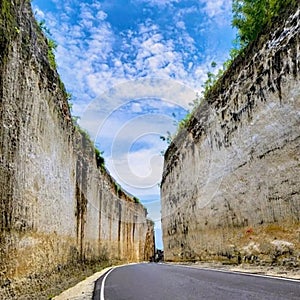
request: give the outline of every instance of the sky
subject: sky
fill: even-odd
[[[163,167],[163,154],[168,144],[159,137],[175,134],[178,123],[191,108],[190,103],[200,95],[209,70],[214,71],[211,67],[213,60],[220,67],[228,57],[236,32],[231,26],[231,0],[90,0],[83,1],[75,0],[33,0],[32,5],[37,20],[45,20],[47,28],[58,45],[55,53],[59,72],[68,92],[72,93],[72,115],[80,117],[78,123],[88,131],[96,146],[102,151],[108,171],[123,188],[131,194],[137,196],[148,209],[149,216],[155,223],[157,248],[161,249],[160,194],[159,188]]]

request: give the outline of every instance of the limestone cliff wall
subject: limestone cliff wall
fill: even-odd
[[[279,263],[299,266],[300,244],[300,99],[300,45],[299,41],[300,23],[299,10],[279,22],[272,32],[263,36],[247,50],[246,54],[237,60],[219,82],[218,85],[202,103],[193,116],[186,130],[181,131],[170,146],[165,156],[165,161],[161,192],[162,202],[162,222],[165,256],[166,260],[230,260],[237,263],[247,260],[263,263]]]
[[[55,69],[48,62],[48,45],[33,16],[29,0],[3,0],[0,4],[1,13],[0,22],[0,214],[0,299],[31,299],[35,298],[42,299],[50,296],[44,290],[50,289],[54,285],[61,286],[80,273],[75,266],[86,263],[93,264],[108,260],[116,260],[126,262],[148,260],[154,250],[153,223],[146,219],[146,209],[123,192],[118,190],[114,182],[104,169],[97,166],[95,151],[87,136],[73,126],[68,106],[65,89]]]

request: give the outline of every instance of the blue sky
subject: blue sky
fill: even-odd
[[[212,61],[216,61],[220,67],[226,59],[236,33],[231,27],[231,0],[225,0],[94,0],[79,1],[75,0],[33,0],[32,5],[37,19],[45,21],[52,34],[52,38],[59,44],[56,53],[59,72],[68,91],[72,93],[73,115],[80,116],[80,125],[88,130],[99,149],[103,151],[107,167],[112,176],[129,192],[139,197],[148,209],[149,215],[156,223],[158,248],[161,248],[159,186],[163,165],[163,158],[161,153],[168,145],[159,138],[169,131],[173,134],[176,130],[176,124],[190,108],[190,104],[201,91]]]

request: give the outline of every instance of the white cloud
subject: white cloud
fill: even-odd
[[[134,0],[135,2],[140,3],[146,3],[152,6],[164,7],[165,6],[169,5],[169,6],[173,4],[173,3],[177,3],[180,1],[178,0]]]
[[[107,17],[107,14],[103,11],[99,11],[96,16],[98,20],[104,21]]]
[[[208,15],[210,17],[218,17],[218,16],[227,14],[232,11],[231,10],[232,5],[232,1],[228,0],[200,0],[204,5],[205,3],[205,11]]]
[[[207,15],[209,19],[208,20],[208,26],[213,26],[218,25],[216,26],[222,27],[230,25],[231,20],[232,8],[232,0],[199,0],[204,6],[204,11]]]
[[[132,107],[132,112],[137,113],[142,112],[142,108],[140,103],[134,103]]]
[[[148,18],[135,29],[115,33],[107,19],[107,15],[99,1],[94,4],[82,3],[76,6],[80,10],[77,23],[66,21],[60,17],[66,14],[64,10],[59,17],[47,13],[47,23],[51,24],[51,30],[59,45],[57,53],[57,58],[60,72],[69,89],[73,92],[76,102],[73,108],[76,115],[83,113],[83,104],[100,95],[111,87],[119,84],[124,81],[142,77],[150,77],[173,78],[198,90],[201,89],[201,82],[204,76],[200,69],[207,69],[206,62],[200,66],[197,62],[199,58],[196,42],[185,29],[186,23],[179,17],[176,23],[178,28],[174,28],[177,39],[175,40],[165,35],[158,24]],[[218,0],[214,7],[212,1],[205,2],[207,11],[212,15],[220,13],[224,6],[225,1]],[[64,9],[72,5],[72,12],[74,13],[77,2],[67,0],[64,4],[56,4]],[[180,13],[183,19],[185,13],[195,12],[195,5],[189,8],[181,9]],[[166,5],[167,1],[149,1],[154,5]]]
[[[50,29],[59,46],[56,53],[56,57],[59,67],[59,71],[63,79],[67,84],[67,88],[72,91],[77,100],[73,107],[75,115],[81,114],[85,103],[91,101],[92,97],[100,91],[107,89],[107,83],[112,79],[113,75],[106,62],[111,55],[114,42],[114,34],[110,27],[109,23],[105,21],[106,17],[106,13],[101,10],[101,5],[96,2],[91,5],[84,3],[76,6],[76,2],[72,2],[72,12],[74,12],[75,7],[79,8],[80,12],[78,16],[78,21],[74,24],[65,17],[71,2],[67,1],[63,5],[60,1],[56,4],[61,8],[62,13],[54,16],[53,13],[46,13],[45,17],[47,21],[47,25]]]
[[[137,53],[133,65],[138,72],[143,72],[145,76],[153,76],[165,78],[175,78],[184,82],[192,82],[195,80],[190,80],[189,75],[186,71],[184,63],[186,53],[181,51],[176,51],[176,46],[173,40],[165,37],[161,33],[159,26],[152,24],[152,20],[148,20],[144,23],[140,24],[139,29],[136,35],[132,40],[137,50]],[[176,42],[193,51],[195,50],[195,41],[186,33],[182,33]]]
[[[118,149],[118,153],[114,154],[106,159],[106,161],[111,173],[124,188],[133,194],[141,194],[145,197],[148,195],[159,194],[158,185],[161,179],[163,164],[163,158],[160,153],[164,148],[165,146],[158,136],[161,136],[157,133],[149,131],[149,122],[148,125],[148,133],[147,131],[141,136],[136,138],[129,144],[127,150],[126,147],[122,150]],[[127,143],[131,136],[124,137],[116,143],[115,147],[120,147],[124,142]],[[137,142],[144,147],[140,149],[133,149]]]
[[[45,17],[45,16],[44,12],[37,7],[35,6],[33,6],[33,9],[36,17],[40,20],[44,19]]]
[[[157,186],[161,179],[162,170],[163,166],[163,159],[159,152],[156,152],[157,149],[153,148],[151,149],[144,149],[139,151],[129,152],[124,156],[117,159],[113,159],[112,162],[114,168],[117,175],[118,182],[125,184],[130,187],[129,193],[132,188],[137,189],[148,190],[147,193],[149,193],[149,189]],[[153,192],[151,190],[150,194]]]
[[[177,28],[179,28],[185,30],[186,29],[185,24],[183,21],[178,21],[176,24]]]

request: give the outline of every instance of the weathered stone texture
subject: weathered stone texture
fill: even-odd
[[[136,203],[121,190],[117,193],[113,179],[102,169],[97,167],[94,148],[89,140],[73,126],[63,85],[54,69],[50,66],[47,56],[48,46],[33,17],[29,0],[3,0],[0,4],[0,56],[0,175],[0,299],[14,298],[19,299],[47,298],[46,288],[64,281],[66,277],[72,278],[80,273],[75,267],[86,262],[99,262],[107,260],[132,261],[148,260],[150,255],[149,248],[154,248],[153,224],[146,219],[147,212],[141,204]]]
[[[175,139],[166,153],[161,192],[162,198],[162,222],[165,260],[195,260],[232,259],[236,262],[241,262],[243,258],[263,262],[277,262],[299,265],[300,245],[300,175],[300,45],[299,41],[300,23],[300,15],[299,10],[284,20],[271,34],[262,37],[249,49],[245,56],[236,61],[219,83],[217,88],[205,99],[195,113],[186,131],[181,131]],[[291,244],[291,251],[281,251],[276,242]]]

